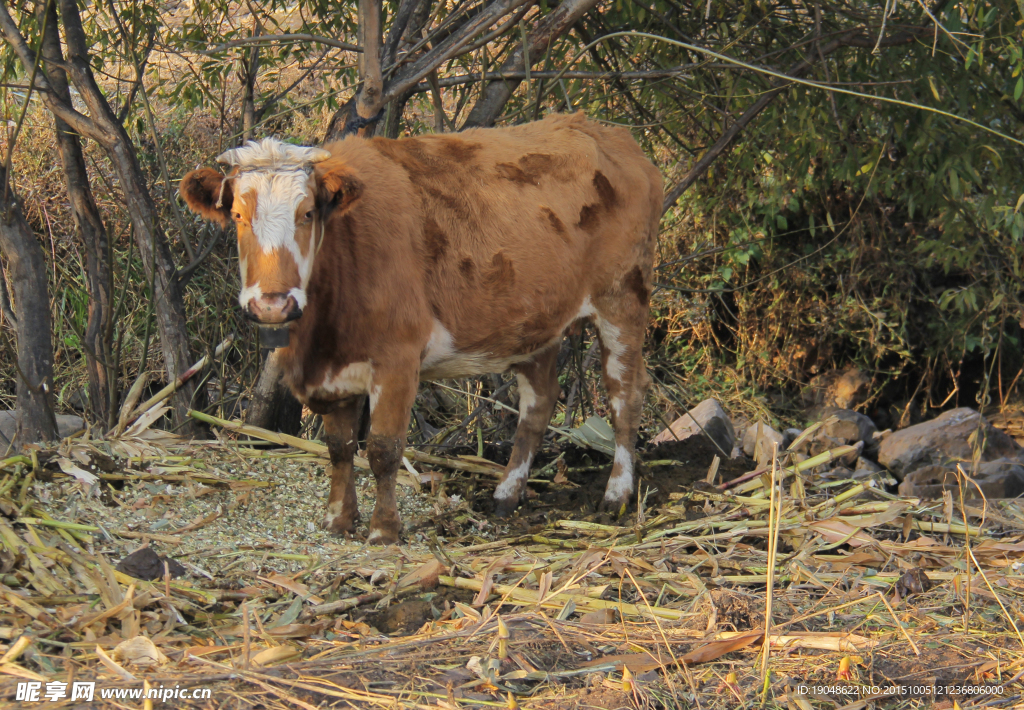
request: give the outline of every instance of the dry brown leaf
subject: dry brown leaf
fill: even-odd
[[[579,618],[578,622],[585,624],[596,624],[603,625],[615,623],[616,619],[616,610],[613,608],[602,609],[586,613]]]
[[[275,647],[264,649],[251,658],[250,661],[255,664],[264,666],[284,661],[298,656],[300,652],[297,648],[288,644],[284,644]]]
[[[513,559],[510,555],[505,555],[491,562],[487,567],[482,574],[482,586],[473,601],[473,606],[482,606],[485,602],[490,593],[493,583],[493,575],[503,570],[507,564],[511,563]]]
[[[99,660],[106,668],[125,681],[134,682],[138,680],[135,676],[124,668],[104,652],[100,646],[96,645],[95,650]]]
[[[741,635],[730,639],[708,643],[685,654],[679,658],[679,662],[688,665],[694,665],[712,661],[728,653],[736,651],[763,640],[764,632],[754,632]]]
[[[400,578],[398,585],[398,589],[400,589],[414,585],[423,590],[430,590],[438,587],[438,576],[447,572],[447,568],[436,559],[432,558],[423,564],[418,566],[407,574]]]
[[[306,624],[296,623],[278,626],[268,629],[267,633],[277,638],[303,638],[320,631],[322,625],[314,624]]]
[[[290,577],[275,574],[269,577],[256,576],[259,579],[275,585],[281,587],[314,604],[324,604],[323,598],[310,593],[309,589],[306,585],[296,581]]]

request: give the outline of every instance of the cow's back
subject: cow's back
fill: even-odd
[[[424,367],[431,376],[452,376],[499,370],[557,339],[589,299],[616,289],[629,291],[646,304],[662,198],[662,178],[626,129],[599,125],[579,114],[550,116],[545,120],[504,129],[474,129],[463,132],[402,139],[347,140],[329,147],[336,156],[352,166],[366,185],[361,199],[352,210],[354,223],[374,232],[354,236],[372,242],[390,279],[399,284],[407,307],[420,300],[432,334]]]

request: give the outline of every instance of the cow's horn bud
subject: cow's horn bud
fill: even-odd
[[[317,163],[326,160],[332,156],[330,152],[326,150],[318,148],[311,148],[309,151],[309,163]]]
[[[229,149],[215,158],[216,162],[234,166],[239,164],[238,155],[238,149]]]

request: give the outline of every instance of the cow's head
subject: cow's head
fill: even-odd
[[[312,272],[314,257],[324,238],[327,219],[333,211],[346,209],[361,195],[362,183],[339,161],[329,160],[332,154],[320,148],[295,146],[269,138],[224,152],[217,160],[232,167],[226,176],[211,168],[202,168],[188,173],[181,181],[179,191],[191,210],[226,227],[231,220],[236,224],[241,278],[240,305],[248,318],[264,324],[284,323],[299,318],[306,303],[306,289]]]

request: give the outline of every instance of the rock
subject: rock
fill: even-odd
[[[744,453],[756,461],[760,465],[770,462],[776,445],[781,453],[785,448],[785,440],[783,434],[763,422],[757,422],[749,426],[744,433],[742,441],[742,448]]]
[[[833,407],[841,409],[851,409],[865,402],[870,391],[871,379],[856,367],[850,367],[842,371],[831,370],[814,377],[802,393],[802,397],[805,407]]]
[[[664,430],[652,440],[650,444],[655,445],[677,439],[681,441],[695,435],[706,433],[727,455],[732,452],[735,444],[735,433],[731,420],[720,403],[713,399],[707,399],[673,422],[668,429]]]
[[[5,449],[9,442],[13,440],[16,431],[18,414],[17,410],[5,410],[0,412],[0,446]],[[60,414],[56,416],[58,432],[58,436],[62,439],[85,428],[85,421],[77,415],[66,415]]]
[[[856,470],[863,470],[871,472],[879,472],[884,470],[883,468],[873,461],[864,457],[858,457],[856,464]]]
[[[980,463],[974,481],[977,485],[965,482],[963,493],[965,499],[978,498],[983,494],[986,499],[997,499],[1016,498],[1024,492],[1024,466],[1018,462],[1005,459]],[[956,497],[960,492],[955,468],[947,465],[931,465],[909,472],[898,487],[900,495],[932,499],[941,498],[944,490],[949,490]]]
[[[795,428],[788,428],[783,432],[784,440],[784,445],[788,448],[792,443],[802,432],[802,430]]]
[[[1016,442],[1004,433],[996,429],[975,410],[964,407],[946,412],[932,420],[897,431],[882,439],[878,454],[878,462],[887,468],[900,480],[914,470],[933,465],[946,466],[951,463],[973,460],[972,444],[980,433],[985,445],[981,453],[981,461],[988,462],[1005,457],[1017,458],[1024,450]]]
[[[849,409],[840,409],[827,407],[820,410],[820,419],[829,420],[835,417],[836,421],[826,421],[817,433],[822,434],[845,444],[852,444],[862,440],[867,445],[873,442],[873,435],[877,428],[870,418],[863,414]]]
[[[124,558],[117,564],[116,570],[138,579],[150,581],[162,579],[164,575],[164,562],[167,563],[169,575],[173,578],[185,574],[186,570],[182,565],[175,560],[157,555],[151,548],[146,547],[135,551]]]

